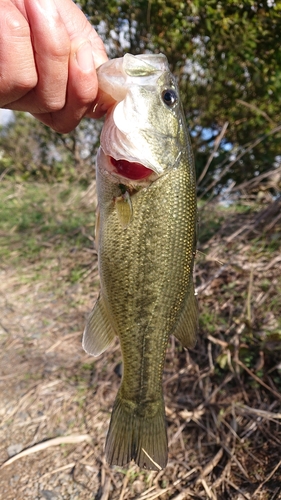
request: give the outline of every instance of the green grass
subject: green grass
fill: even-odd
[[[0,258],[5,264],[21,265],[25,260],[36,261],[51,246],[55,251],[74,252],[86,246],[91,246],[90,241],[86,234],[94,236],[94,224],[95,220],[94,207],[86,207],[80,202],[83,192],[80,186],[66,186],[31,183],[19,184],[9,181],[0,184]],[[71,281],[75,282],[79,277],[79,272],[76,268],[72,273]]]

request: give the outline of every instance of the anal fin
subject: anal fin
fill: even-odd
[[[194,292],[194,287],[192,283],[182,311],[175,329],[173,333],[176,338],[180,341],[183,347],[188,348],[192,348],[196,343],[196,338],[198,327],[198,306],[196,298]]]
[[[101,293],[94,307],[88,318],[85,329],[83,335],[82,345],[84,349],[87,353],[95,356],[99,355],[107,349],[114,339],[116,334],[113,328],[106,305]]]

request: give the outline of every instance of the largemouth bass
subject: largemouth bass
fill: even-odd
[[[169,69],[166,57],[162,54],[133,56],[127,53],[123,58],[108,61],[98,69],[99,87],[114,103],[107,113],[101,136],[101,144],[97,158],[97,185],[99,213],[97,219],[98,255],[101,291],[84,331],[83,346],[86,352],[96,356],[105,351],[117,334],[120,340],[123,362],[122,381],[114,404],[105,448],[108,464],[125,465],[132,459],[142,468],[159,470],[165,467],[168,453],[162,382],[163,367],[169,335],[174,334],[186,348],[195,345],[198,315],[192,276],[195,251],[197,219],[194,162],[189,137],[176,83]]]

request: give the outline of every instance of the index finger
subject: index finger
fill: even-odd
[[[30,94],[33,93],[34,102],[33,107],[30,112],[36,112],[55,111],[61,109],[65,104],[68,75],[68,69],[70,50],[70,39],[62,19],[56,7],[54,0],[25,0],[25,6],[30,25],[33,42],[33,47],[37,70],[38,78],[38,82],[35,88],[29,95],[29,102],[31,106]]]
[[[98,68],[102,64],[108,60],[105,48],[102,40],[91,24],[89,22],[84,14],[73,1],[65,0],[53,0],[56,4],[57,9],[63,20],[67,31],[71,40],[78,37],[88,38],[92,44],[95,67]]]
[[[27,20],[14,5],[9,1],[2,0],[0,20],[0,107],[7,106],[16,101],[29,92],[37,83],[37,75],[34,61],[34,57],[30,37],[30,31]]]

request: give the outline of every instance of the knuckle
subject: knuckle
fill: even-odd
[[[3,13],[1,10],[1,29],[3,37],[8,34],[11,36],[20,37],[30,37],[30,30],[28,24],[26,20],[23,16],[19,15],[15,15],[15,12],[10,10],[5,11],[3,8]]]
[[[49,44],[48,50],[49,52],[50,59],[56,62],[60,60],[64,62],[64,61],[68,59],[70,52],[70,43],[68,39],[66,40],[59,40],[53,39]]]
[[[55,113],[56,113],[62,110],[64,106],[65,105],[59,102],[46,102],[45,104],[45,108],[48,112]]]
[[[79,99],[81,107],[82,106],[89,106],[94,101],[97,96],[97,92],[95,89],[91,88],[92,89],[84,89],[84,91],[83,95],[80,95],[80,99]]]
[[[32,72],[14,72],[13,75],[11,71],[7,77],[4,75],[0,75],[0,94],[2,94],[2,97],[5,97],[5,101],[11,103],[21,98],[27,94],[35,88],[37,84],[38,80],[36,73]]]
[[[40,98],[42,110],[43,108],[45,112],[54,113],[56,113],[60,111],[64,108],[65,104],[65,98],[62,96],[44,96],[41,100]]]
[[[21,74],[17,75],[17,81],[14,82],[14,87],[18,92],[27,93],[36,87],[37,83],[38,83],[38,79],[37,75],[33,72],[29,73],[25,73],[21,72]]]
[[[86,107],[90,105],[95,99],[97,95],[97,85],[92,80],[86,81],[86,78],[85,81],[81,82],[80,86],[76,86],[75,93],[75,100],[77,104],[77,107]]]

